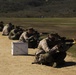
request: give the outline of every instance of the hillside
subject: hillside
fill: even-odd
[[[0,17],[76,17],[76,0],[0,0]]]

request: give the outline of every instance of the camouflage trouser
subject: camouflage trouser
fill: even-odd
[[[51,64],[50,65],[53,63],[53,59],[49,53],[43,53],[45,54],[36,55],[35,57],[35,61],[33,62],[36,62],[40,64],[45,64],[45,65],[49,64],[47,65]]]
[[[39,62],[40,60],[42,64],[50,65],[49,64],[51,65],[53,62],[54,61],[52,56],[50,55],[52,54],[46,53],[44,54],[40,54],[39,58]]]
[[[54,62],[59,63],[57,64],[63,63],[64,60],[66,56],[66,52],[59,52],[52,55],[52,56],[54,60]]]
[[[59,63],[63,62],[65,57],[66,57],[66,53],[64,52],[60,52],[53,54],[47,53],[41,54],[35,57],[35,62],[37,62],[41,64],[47,64],[45,65],[49,64],[47,65],[52,65],[54,62]]]

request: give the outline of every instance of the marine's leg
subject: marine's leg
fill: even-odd
[[[66,56],[66,52],[58,52],[60,53],[55,53],[57,54],[53,55],[54,60],[57,64],[57,66],[62,65],[66,64],[65,63],[65,60],[64,60]]]

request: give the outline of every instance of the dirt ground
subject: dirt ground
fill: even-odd
[[[30,55],[24,56],[26,55],[20,56],[22,55],[14,56],[11,54],[11,42],[14,42],[11,40],[9,40],[7,36],[2,36],[2,33],[0,33],[0,75],[76,75],[76,58],[74,58],[68,55],[67,56],[65,60],[66,62],[66,66],[59,68],[51,68],[53,67],[43,65],[31,64],[33,62],[34,58],[33,54],[35,53],[36,49],[29,49],[28,54]]]

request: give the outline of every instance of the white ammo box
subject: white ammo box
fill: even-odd
[[[28,43],[20,42],[12,42],[12,55],[21,55],[28,54]]]

